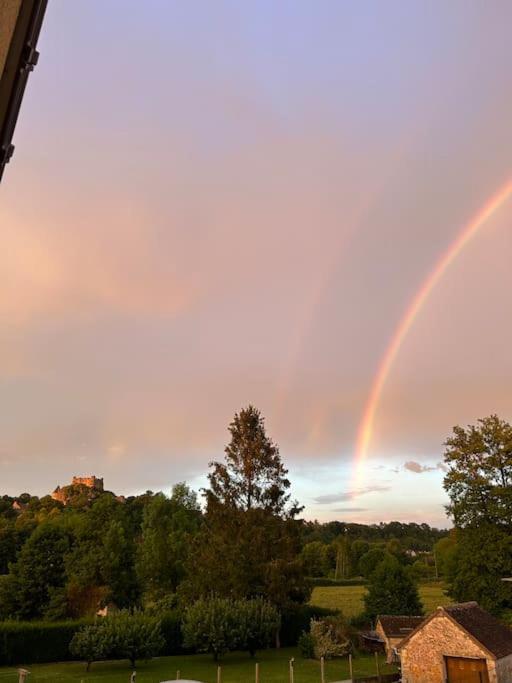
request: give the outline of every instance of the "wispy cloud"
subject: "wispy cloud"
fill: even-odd
[[[447,471],[447,467],[441,462],[440,462],[435,465],[422,465],[421,463],[414,461],[406,461],[403,466],[405,470],[418,474],[426,472],[430,472],[438,470],[445,472]]]
[[[368,511],[368,508],[358,507],[343,507],[339,508],[336,508],[332,511],[337,512],[364,512]]]
[[[337,494],[327,494],[316,497],[314,500],[317,504],[330,504],[340,502],[350,501],[356,498],[367,494],[388,491],[392,488],[387,485],[372,485],[362,488],[349,490],[345,492]]]

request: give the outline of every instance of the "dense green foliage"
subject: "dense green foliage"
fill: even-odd
[[[512,426],[495,415],[491,415],[466,428],[455,426],[451,437],[446,440],[445,463],[449,467],[443,484],[450,498],[447,510],[452,517],[457,530],[455,535],[451,537],[451,545],[447,542],[440,547],[440,560],[450,582],[450,593],[457,601],[476,600],[485,608],[496,613],[512,608],[512,595],[509,584],[503,583],[501,579],[512,574]]]
[[[371,575],[368,584],[368,593],[364,596],[365,612],[369,619],[375,620],[379,614],[398,615],[419,615],[423,613],[423,609],[417,588],[409,573],[399,562],[396,558],[389,556],[384,558]]]
[[[199,600],[188,608],[185,613],[183,626],[184,644],[196,651],[212,653],[215,661],[228,651],[247,650],[253,657],[257,650],[268,647],[274,638],[280,625],[280,617],[276,607],[261,599],[245,600],[234,600],[216,597]]]
[[[70,651],[76,658],[84,660],[87,664],[88,671],[92,662],[104,659],[128,659],[134,669],[137,659],[147,660],[163,651],[165,643],[161,630],[161,623],[158,618],[149,616],[140,612],[120,612],[112,616],[106,617],[86,626],[75,634],[70,644]]]

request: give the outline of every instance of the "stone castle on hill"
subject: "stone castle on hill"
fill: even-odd
[[[73,476],[71,484],[63,487],[58,486],[51,495],[52,498],[65,504],[69,497],[71,487],[85,487],[91,490],[91,494],[102,493],[104,490],[103,478],[99,478],[93,475],[92,476],[84,477]]]

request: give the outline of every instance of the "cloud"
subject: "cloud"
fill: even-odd
[[[368,508],[358,507],[344,507],[340,508],[336,508],[332,511],[337,512],[364,512],[368,511]]]
[[[365,487],[351,490],[338,494],[327,494],[316,497],[314,500],[317,504],[328,504],[340,502],[350,501],[358,497],[371,493],[389,491],[392,487],[385,485],[373,485]]]
[[[447,471],[447,467],[443,463],[439,462],[435,466],[423,465],[421,463],[414,461],[407,461],[403,466],[405,470],[418,474],[438,470],[445,472]]]

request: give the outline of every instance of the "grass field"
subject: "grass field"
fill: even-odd
[[[315,587],[310,600],[311,604],[327,608],[341,610],[345,616],[350,617],[356,616],[362,612],[363,608],[363,597],[366,591],[366,586],[331,586],[327,587]],[[419,591],[424,607],[426,613],[433,611],[439,606],[450,603],[450,599],[444,593],[444,589],[442,585],[433,583],[434,584],[424,584],[419,586]]]
[[[255,660],[251,660],[247,654],[233,653],[222,659],[222,683],[254,683],[254,661],[260,662],[260,683],[288,683],[288,663],[291,657],[295,658],[294,673],[295,683],[320,683],[320,671],[319,662],[303,659],[295,648],[286,648],[281,650],[271,650],[260,653]],[[105,662],[93,664],[90,673],[86,674],[84,663],[68,663],[27,666],[31,673],[26,683],[54,682],[59,683],[128,683],[130,679],[130,670],[127,662]],[[195,679],[205,683],[216,683],[217,669],[210,655],[193,655],[191,656],[163,657],[144,663],[137,667],[136,683],[159,683],[163,681],[176,679],[177,669],[183,678]],[[330,683],[348,678],[348,664],[347,659],[326,662],[326,682]],[[375,674],[375,662],[373,656],[354,657],[354,673],[358,676]],[[0,683],[17,683],[18,677],[15,668],[0,668]],[[381,672],[391,672],[396,669],[389,666],[381,659]]]

